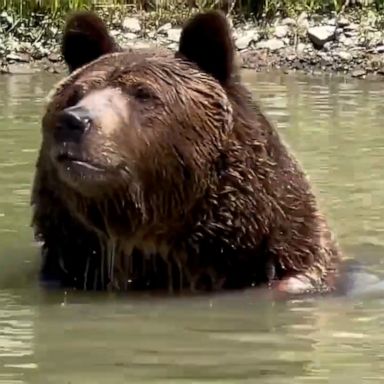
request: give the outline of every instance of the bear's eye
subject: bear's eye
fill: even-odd
[[[148,87],[144,85],[140,84],[135,86],[131,88],[130,93],[133,97],[142,102],[146,102],[148,101],[157,99],[157,97],[153,91]]]

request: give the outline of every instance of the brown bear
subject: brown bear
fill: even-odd
[[[92,12],[75,13],[68,20],[64,31],[62,53],[71,73],[53,89],[42,122],[42,139],[32,193],[33,225],[37,237],[42,243],[43,263],[41,272],[43,281],[57,281],[64,286],[85,289],[139,290],[144,289],[194,291],[244,288],[259,285],[266,285],[285,292],[327,292],[333,290],[341,252],[319,208],[306,175],[247,91],[234,64],[235,51],[229,25],[224,15],[216,10],[193,16],[183,27],[177,53],[122,50],[114,41],[103,22]]]

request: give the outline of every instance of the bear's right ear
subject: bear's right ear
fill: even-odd
[[[105,24],[95,13],[87,11],[73,13],[68,19],[64,29],[61,52],[70,72],[96,59],[105,54],[116,52],[120,50],[117,44],[113,38],[109,33]]]
[[[198,65],[200,69],[208,73],[218,80],[220,83],[224,84],[232,77],[234,70],[234,61],[235,49],[231,33],[229,24],[224,13],[220,11],[206,11],[208,12],[198,14],[191,18],[185,25],[182,30],[180,40],[178,54],[190,61]]]

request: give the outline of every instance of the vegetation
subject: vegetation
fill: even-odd
[[[284,15],[290,15],[305,11],[310,13],[334,11],[339,12],[344,6],[350,6],[361,3],[374,7],[379,11],[384,11],[384,0],[275,0],[188,0],[184,1],[180,0],[0,0],[0,10],[10,12],[20,17],[27,17],[33,14],[39,13],[48,14],[52,16],[59,16],[72,10],[81,9],[89,9],[114,7],[118,6],[129,12],[136,10],[157,11],[157,12],[186,9],[192,11],[196,9],[200,9],[215,8],[219,7],[227,11],[231,11],[244,15],[253,14],[257,16],[268,15],[274,15],[278,12]]]

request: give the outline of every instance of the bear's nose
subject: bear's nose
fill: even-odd
[[[82,136],[89,128],[91,124],[91,117],[89,112],[86,108],[79,106],[67,108],[60,112],[57,118],[56,130],[55,135],[57,140],[64,141],[78,141]]]

